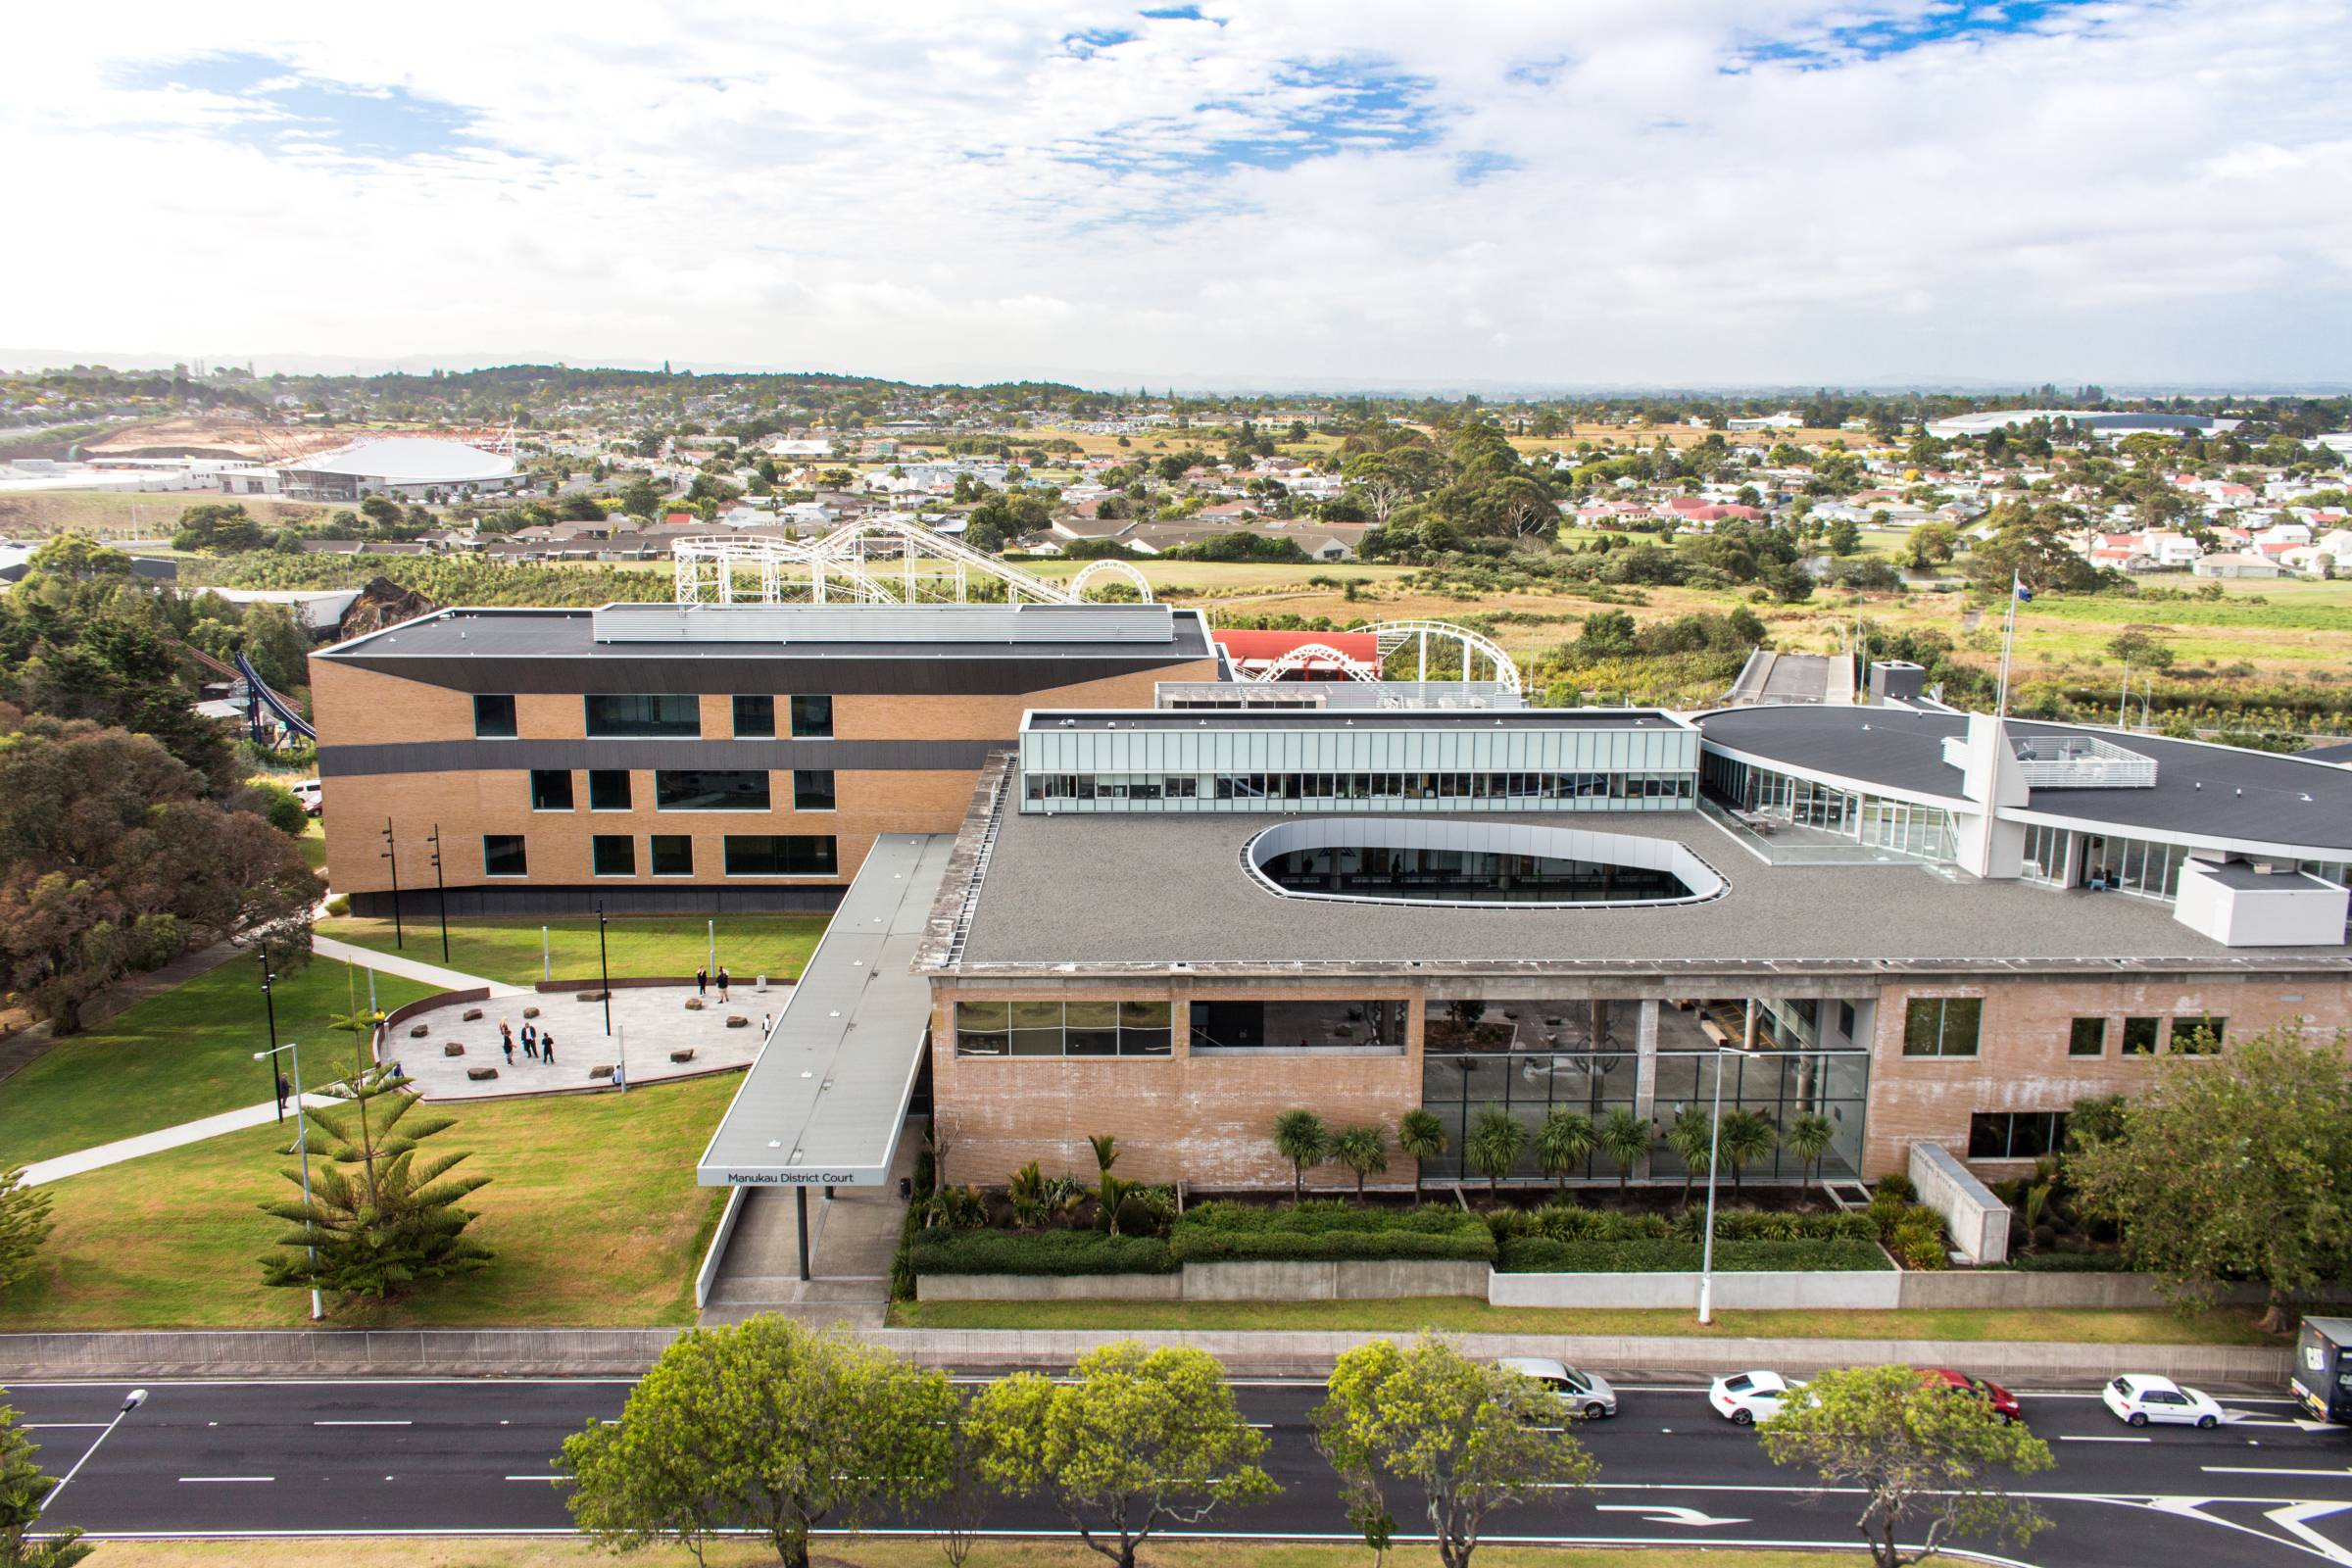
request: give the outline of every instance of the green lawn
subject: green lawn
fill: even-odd
[[[389,1307],[329,1311],[335,1323],[430,1326],[674,1324],[693,1321],[692,1280],[725,1194],[695,1185],[695,1161],[740,1080],[729,1074],[612,1095],[556,1097],[451,1106],[458,1123],[432,1147],[471,1154],[460,1170],[493,1178],[466,1201],[480,1215],[472,1233],[499,1253],[492,1265]],[[234,1133],[52,1184],[57,1225],[33,1274],[0,1299],[0,1330],[291,1327],[308,1316],[304,1292],[263,1287],[257,1261],[284,1227],[256,1206],[288,1191],[284,1135],[272,1127]]]
[[[257,960],[249,957],[225,963],[60,1043],[0,1086],[0,1149],[11,1161],[31,1161],[259,1102],[270,1097],[272,1081],[266,1066],[251,1057],[270,1043]],[[348,1074],[355,1060],[353,1036],[328,1028],[329,1015],[350,1011],[353,993],[364,1010],[368,994],[366,977],[333,960],[317,959],[281,979],[273,989],[277,1040],[301,1043],[305,1083],[323,1083]],[[378,1003],[387,1009],[429,994],[431,987],[381,975],[375,984]]]
[[[1493,1333],[2054,1342],[2111,1344],[2274,1345],[2281,1342],[2260,1333],[2254,1309],[2219,1309],[2186,1315],[2164,1310],[1816,1310],[1717,1312],[1713,1327],[1701,1328],[1692,1312],[1664,1310],[1589,1310],[1496,1307],[1468,1297],[1334,1301],[996,1301],[897,1303],[890,1319],[895,1326],[951,1329],[1124,1330],[1146,1329]]]
[[[609,1568],[615,1560],[610,1551],[582,1539],[430,1539],[426,1540],[332,1539],[298,1541],[111,1541],[96,1544],[88,1568]],[[1726,1551],[1703,1548],[1564,1548],[1481,1544],[1475,1559],[1484,1568],[1714,1568],[1729,1561],[1740,1568],[1854,1568],[1862,1559],[1851,1552]],[[1153,1568],[1364,1568],[1371,1560],[1362,1546],[1281,1543],[1154,1541],[1142,1556]],[[820,1537],[811,1552],[817,1564],[847,1568],[931,1568],[943,1561],[937,1542],[927,1539]],[[1073,1541],[982,1540],[968,1557],[970,1568],[1101,1568],[1106,1559]],[[777,1559],[760,1544],[722,1539],[708,1545],[702,1559],[680,1545],[657,1544],[630,1553],[626,1562],[650,1568],[771,1568]],[[1433,1547],[1397,1546],[1384,1557],[1390,1568],[1438,1568]]]
[[[450,920],[450,968],[514,984],[532,984],[542,979],[542,929],[546,930],[555,979],[594,979],[599,973],[598,921],[590,918],[466,918]],[[611,974],[619,977],[690,976],[707,961],[710,926],[705,916],[634,916],[610,918],[606,931]],[[760,914],[716,916],[717,957],[736,976],[798,976],[826,927],[828,915]],[[443,963],[439,928],[429,899],[410,902],[404,956],[434,964]],[[388,919],[346,917],[320,921],[318,934],[389,953],[394,951],[393,925]]]

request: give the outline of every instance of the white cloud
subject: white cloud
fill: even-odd
[[[269,8],[223,16],[134,6],[100,29],[54,8],[19,22],[0,122],[19,239],[0,260],[0,343],[145,347],[191,355],[528,356],[850,368],[926,378],[1054,373],[1097,381],[1806,381],[1911,375],[2273,380],[2342,376],[2352,343],[2352,157],[2335,92],[2351,52],[2334,0],[2245,0],[2229,7],[2104,3],[2041,14],[2024,30],[1921,39],[1960,14],[1943,4],[1610,0],[1496,8],[1257,0],[1202,6],[1216,21],[1148,20],[1127,6],[743,4],[666,12],[545,5]]]

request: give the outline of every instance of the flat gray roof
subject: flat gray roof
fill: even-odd
[[[879,835],[792,993],[759,1059],[753,1064],[697,1166],[701,1185],[881,1185],[888,1181],[929,1023],[930,985],[911,968],[956,841],[953,835]]]
[[[2111,828],[2128,836],[2138,830],[2352,852],[2352,771],[2298,757],[2042,721],[2009,719],[2012,739],[2040,735],[2093,737],[2155,760],[2159,775],[2153,788],[2034,788],[2024,809]],[[1804,774],[1822,774],[1961,801],[1961,774],[1941,758],[1944,738],[1966,734],[1968,715],[1883,708],[1786,706],[1722,710],[1696,719],[1706,741]]]
[[[1666,972],[1780,968],[1856,970],[1875,966],[2039,969],[2054,965],[2337,969],[2352,965],[2352,949],[2230,949],[2174,920],[2169,905],[2114,893],[2064,892],[2015,882],[1980,881],[1914,861],[1830,866],[1764,865],[1710,819],[1694,811],[1512,813],[1475,818],[1672,839],[1698,855],[1730,883],[1725,896],[1697,906],[1572,909],[1431,908],[1280,898],[1257,886],[1240,864],[1247,840],[1287,815],[1163,812],[1050,816],[1006,811],[996,832],[958,965],[963,971],[1115,972],[1188,964],[1202,972],[1298,973],[1525,972],[1655,978]]]
[[[1611,709],[1532,709],[1448,710],[1423,709],[1388,710],[1223,709],[1066,710],[1034,709],[1024,715],[1025,732],[1070,728],[1088,730],[1189,730],[1193,729],[1311,730],[1353,728],[1417,729],[1504,729],[1535,730],[1649,728],[1663,730],[1690,729],[1684,720],[1654,710]]]
[[[2248,862],[2231,861],[2204,866],[2204,872],[2225,886],[2235,890],[2280,892],[2323,890],[2335,891],[2332,885],[2298,870],[2263,874]]]

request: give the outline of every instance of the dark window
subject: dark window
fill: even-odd
[[[835,809],[835,774],[833,770],[799,769],[793,772],[793,803],[796,810],[814,810],[829,811]]]
[[[772,738],[775,733],[775,699],[769,693],[733,696],[733,733],[736,738]]]
[[[791,735],[798,738],[823,738],[833,736],[833,698],[829,695],[795,695],[790,702]]]
[[[2034,1159],[2062,1147],[2067,1119],[2066,1112],[2002,1112],[1973,1114],[1970,1123],[1969,1159]]]
[[[1855,1010],[1850,1003],[1840,1001],[1838,1004],[1838,1032],[1849,1041],[1853,1039],[1856,1023]]]
[[[654,876],[691,876],[694,871],[693,839],[686,835],[651,835],[651,869]]]
[[[568,770],[535,770],[530,771],[530,792],[531,806],[534,810],[566,811],[573,809],[572,773]]]
[[[2104,1053],[2106,1044],[2107,1020],[2102,1017],[2077,1017],[2072,1022],[2070,1034],[2069,1054],[2073,1056],[2101,1056]]]
[[[769,774],[763,770],[725,770],[688,769],[656,771],[656,808],[661,810],[764,810],[770,808]]]
[[[589,794],[591,810],[628,810],[632,806],[631,773],[622,769],[591,769],[589,773]]]
[[[2128,1017],[2124,1020],[2121,1049],[2122,1054],[2153,1054],[2157,1047],[2162,1019],[2157,1017]]]
[[[835,838],[830,835],[727,835],[724,840],[725,874],[732,876],[827,876],[837,874],[838,868]]]
[[[1977,1056],[1983,999],[1969,998],[1944,999],[1913,999],[1907,1004],[1903,1050],[1905,1056]]]
[[[2226,1031],[2227,1018],[2203,1014],[2195,1016],[2176,1016],[2171,1021],[2170,1042],[2173,1051],[2192,1054],[2216,1052],[2220,1050]]]
[[[592,835],[592,872],[598,876],[634,876],[636,868],[633,837],[625,835]]]
[[[584,698],[586,735],[594,738],[626,737],[699,737],[701,731],[699,699],[691,694],[652,695],[588,694]]]
[[[1038,1055],[1111,1056],[1168,1056],[1171,1053],[1171,1003],[1160,1001],[1110,1003],[1005,1002],[957,1003],[956,1016],[956,1054],[969,1056]]]
[[[485,835],[482,840],[484,871],[486,876],[527,876],[525,842],[522,835]]]
[[[477,738],[513,738],[517,734],[514,697],[511,695],[477,695],[473,697],[474,732]]]

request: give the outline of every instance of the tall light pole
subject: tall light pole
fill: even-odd
[[[431,865],[435,872],[439,906],[439,919],[444,959],[445,964],[451,961],[449,938],[447,922],[446,890],[437,822],[434,822],[428,840],[431,847]]]
[[[386,825],[380,835],[386,847],[378,857],[390,862],[392,905],[397,950],[406,949],[402,927],[395,839],[392,818],[387,816]]]
[[[1711,1324],[1712,1291],[1712,1252],[1716,1204],[1717,1173],[1721,1122],[1722,1078],[1725,1056],[1730,1055],[1748,1056],[1755,1054],[1744,1046],[1724,1045],[1716,1047],[1712,1112],[1711,1116],[1701,1277],[1699,1284],[1697,1317],[1701,1326]],[[1752,1015],[1754,1003],[1749,1004]]]
[[[604,1011],[605,1032],[610,1037],[612,1032],[609,962],[606,933],[606,918],[604,903],[600,898],[596,906],[599,931],[601,990]]]
[[[257,1060],[272,1057],[281,1051],[291,1054],[293,1073],[296,1084],[298,1146],[305,1201],[305,1224],[306,1250],[311,1267],[311,1317],[316,1322],[322,1317],[321,1297],[316,1282],[316,1250],[313,1239],[314,1231],[310,1215],[313,1201],[307,1152],[307,1122],[302,1113],[299,1098],[301,1092],[298,1042],[288,1042],[285,1046],[255,1054]]]
[[[275,1052],[277,1044],[274,1031],[273,977],[269,964],[267,940],[256,949],[261,968],[261,989],[265,1002],[271,1054]],[[276,1072],[273,1064],[270,1069],[272,1091],[277,1105],[277,1120],[281,1125],[284,1117],[285,1096],[280,1090]]]

